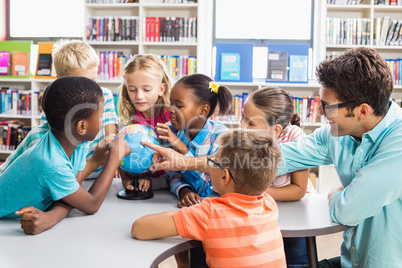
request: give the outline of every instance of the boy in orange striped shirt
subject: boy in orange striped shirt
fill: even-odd
[[[206,256],[206,263],[211,267],[286,267],[283,243],[278,223],[278,210],[275,201],[265,191],[275,178],[280,158],[280,150],[271,136],[266,133],[237,129],[222,135],[220,148],[214,157],[207,160],[211,166],[210,173],[214,190],[219,193],[221,197],[204,199],[200,204],[174,211],[144,216],[133,223],[131,233],[134,238],[146,240],[178,235],[183,237],[202,241]]]

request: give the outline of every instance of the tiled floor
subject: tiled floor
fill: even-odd
[[[335,234],[334,234],[322,236],[317,237],[316,242],[317,242],[317,246],[318,256],[319,260],[327,258],[330,258],[335,257],[340,255],[340,247],[343,240],[342,235],[342,233],[337,233]],[[159,268],[176,268],[176,263],[174,257],[169,258],[159,265]]]

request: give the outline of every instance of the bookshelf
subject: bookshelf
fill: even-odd
[[[402,22],[402,5],[378,5],[376,0],[363,0],[360,4],[352,5],[328,4],[324,1],[320,2],[321,25],[320,32],[321,45],[320,50],[320,59],[324,59],[329,55],[337,55],[352,47],[364,46],[376,49],[386,59],[391,59],[395,60],[400,58],[402,51],[402,43],[390,45],[386,45],[381,42],[381,33],[386,42],[387,36],[391,23],[385,29],[385,31],[381,29],[381,22],[377,27],[377,21],[382,21],[384,17],[389,17],[391,22],[393,20]],[[394,84],[394,90],[393,97],[398,98],[402,98],[402,82],[397,80]],[[352,25],[351,27],[346,26],[345,33],[336,35],[336,33],[344,29],[341,25],[342,21],[346,25]],[[356,41],[353,41],[353,23],[356,23]],[[364,26],[366,26],[366,30],[363,30]],[[362,39],[366,39],[365,43]]]
[[[209,1],[188,1],[193,3],[155,3],[156,1],[138,0],[137,3],[118,3],[114,4],[104,3],[91,3],[103,1],[87,0],[84,6],[84,12],[85,22],[83,40],[85,40],[97,51],[107,52],[112,51],[118,52],[124,55],[129,55],[151,53],[159,55],[172,56],[180,55],[183,56],[190,56],[200,60],[195,60],[196,66],[193,71],[196,72],[206,73],[208,61],[204,60],[208,52],[206,42],[212,38],[207,36],[207,27],[213,22],[206,22],[204,18],[205,12],[210,5]],[[101,40],[94,40],[95,38],[88,38],[88,34],[91,30],[91,18],[108,18],[108,24],[111,18],[134,18],[136,22],[135,36],[134,40],[109,41],[114,38],[98,38]],[[181,26],[180,22],[187,25],[194,31],[185,36],[183,30],[177,31],[177,40],[169,37],[168,32],[164,41],[161,31],[163,27]],[[118,87],[123,79],[120,76],[113,79],[105,79],[100,76],[99,84],[112,90],[114,94],[118,94]],[[171,75],[177,80],[181,77],[178,75]],[[157,22],[149,18],[158,18]],[[156,39],[157,34],[160,38]],[[173,35],[173,32],[168,31]]]
[[[15,90],[19,92],[19,94],[24,94],[28,93],[31,96],[29,112],[7,111],[0,113],[0,121],[15,121],[19,125],[32,128],[38,126],[40,122],[40,114],[38,108],[38,101],[40,90],[44,90],[51,81],[54,81],[51,79],[45,79],[23,78],[0,78],[0,88],[9,88],[8,90],[12,91]],[[12,151],[0,145],[0,160],[4,160]],[[4,126],[8,126],[5,123]]]

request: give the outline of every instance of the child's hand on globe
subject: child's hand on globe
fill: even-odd
[[[140,191],[144,191],[144,192],[148,191],[151,187],[152,186],[152,182],[151,178],[147,177],[148,178],[142,178],[138,179],[138,187]]]

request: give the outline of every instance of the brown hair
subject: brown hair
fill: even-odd
[[[375,115],[380,116],[385,115],[388,110],[388,102],[393,89],[393,83],[390,69],[386,62],[378,53],[375,49],[360,47],[347,50],[345,53],[331,60],[325,60],[319,64],[316,70],[316,74],[320,83],[324,87],[336,93],[338,99],[342,102],[355,101],[356,104],[348,106],[349,116],[352,116],[352,110],[357,106],[363,103],[370,105],[373,109]]]
[[[161,83],[164,83],[166,87],[164,94],[158,98],[157,104],[156,115],[162,114],[164,119],[168,122],[168,118],[166,118],[164,111],[170,103],[171,79],[167,73],[165,64],[163,62],[157,55],[151,54],[138,54],[129,60],[125,66],[123,75],[124,77],[128,74],[132,73],[139,70],[148,72],[150,74],[154,75],[156,79],[160,79]],[[124,82],[120,85],[120,91],[118,103],[118,112],[123,124],[131,124],[133,120],[136,116],[136,109],[130,100],[128,94],[128,90]]]
[[[258,131],[243,129],[236,129],[222,135],[220,143],[220,157],[219,162],[226,168],[230,169],[237,182],[235,186],[235,192],[254,196],[259,195],[266,190],[276,177],[279,164],[281,160],[281,154],[280,149],[275,140],[270,134]]]
[[[269,125],[272,126],[278,124],[282,126],[282,129],[285,129],[288,124],[296,125],[300,126],[300,119],[298,115],[294,110],[294,106],[290,95],[279,87],[265,87],[252,92],[248,97],[247,101],[251,101],[257,108],[265,114],[265,118]]]

